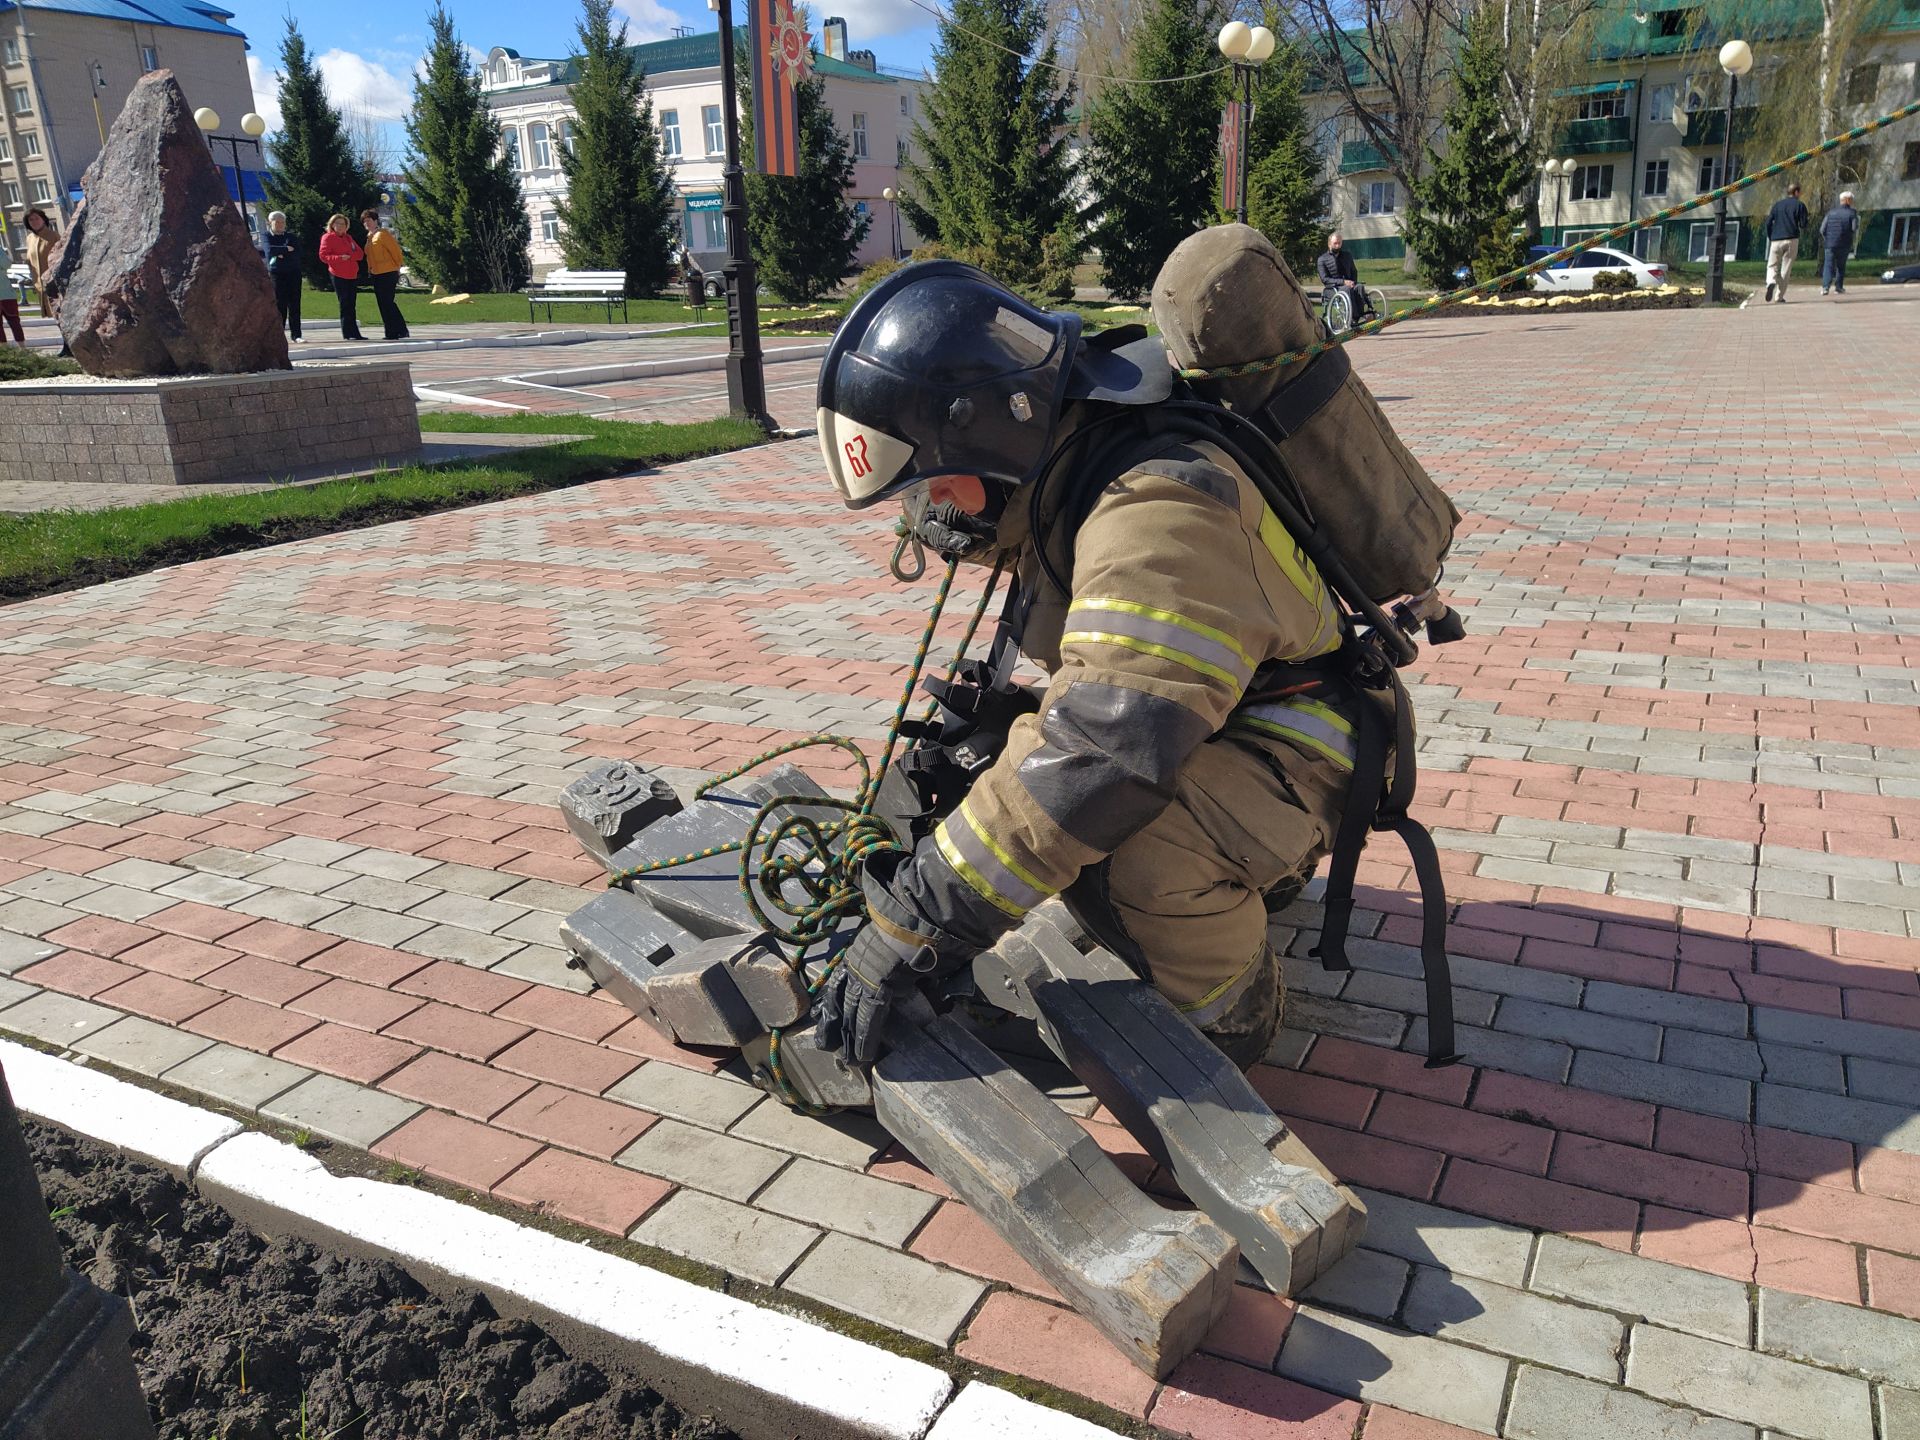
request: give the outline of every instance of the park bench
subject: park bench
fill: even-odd
[[[623,322],[627,317],[626,274],[620,271],[573,271],[562,268],[549,273],[541,283],[529,286],[525,293],[528,299],[530,324],[535,318],[535,306],[546,305],[548,321],[552,319],[554,305],[578,303],[603,305],[610,324],[614,305],[619,305]]]

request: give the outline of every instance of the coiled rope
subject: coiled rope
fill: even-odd
[[[696,800],[761,766],[807,748],[829,745],[853,756],[862,777],[851,799],[814,795],[774,795],[758,807],[742,840],[624,869],[609,877],[609,885],[629,889],[637,877],[733,853],[740,853],[739,889],[752,915],[790,967],[804,974],[807,950],[827,939],[843,921],[865,916],[860,880],[862,866],[877,854],[908,848],[874,807],[892,761],[959,567],[950,560],[938,586],[875,767],[853,738],[829,733],[814,734],[761,752],[735,768],[703,782],[693,793]],[[781,1026],[770,1028],[768,1067],[778,1099],[809,1115],[828,1113],[801,1098],[786,1077],[780,1057]],[[1004,569],[1004,558],[994,568],[948,666],[947,680],[954,678],[993,598]],[[766,829],[775,812],[789,806],[843,811],[847,818],[826,824],[797,810]],[[817,993],[841,961],[837,948],[806,988],[809,998]],[[789,918],[776,923],[765,906]],[[790,883],[800,888],[797,897],[785,893]],[[929,721],[937,712],[937,701],[924,714]]]
[[[1312,358],[1355,340],[1476,296],[1494,293],[1516,280],[1536,274],[1564,260],[1728,196],[1902,120],[1920,113],[1920,100],[1915,100],[1875,119],[1687,201],[1625,223],[1491,279],[1436,296],[1395,315],[1375,318],[1337,337],[1327,337],[1308,346],[1271,357],[1221,367],[1180,369],[1177,373],[1184,379],[1215,380],[1238,379],[1275,371]]]

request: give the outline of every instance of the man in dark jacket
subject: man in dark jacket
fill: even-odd
[[[1841,294],[1845,294],[1845,267],[1858,233],[1859,219],[1853,204],[1853,191],[1842,192],[1838,204],[1825,215],[1821,228],[1821,238],[1824,249],[1822,273],[1822,295],[1827,295],[1830,289]]]
[[[1797,182],[1790,184],[1786,194],[1771,207],[1766,222],[1766,236],[1768,243],[1765,302],[1785,302],[1788,279],[1801,235],[1809,221],[1809,212],[1800,198],[1801,186]]]
[[[1317,270],[1324,290],[1344,289],[1349,292],[1353,305],[1353,313],[1356,321],[1366,318],[1371,313],[1366,290],[1358,284],[1357,269],[1351,256],[1344,251],[1342,237],[1337,231],[1328,235],[1328,250],[1317,258]]]

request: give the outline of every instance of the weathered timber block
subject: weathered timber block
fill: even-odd
[[[755,943],[726,962],[731,981],[763,1030],[793,1026],[807,1015],[811,1003],[804,974],[769,944],[757,938]]]
[[[784,764],[738,777],[729,787],[754,805],[762,805],[779,798],[805,797],[826,800],[830,798],[827,791],[802,770],[792,764]],[[847,819],[850,812],[832,805],[789,804],[778,807],[772,814],[778,821],[800,814],[823,826],[839,823]]]
[[[816,1025],[810,1020],[805,1024],[782,1032],[779,1049],[782,1074],[793,1093],[806,1105],[822,1108],[870,1108],[874,1103],[869,1079],[862,1068],[846,1064],[837,1051],[820,1050],[815,1044]],[[781,1094],[771,1078],[770,1038],[762,1036],[741,1046],[741,1053],[757,1086],[777,1096]]]
[[[1231,1064],[1160,994],[1104,949],[1082,955],[1065,937],[1031,925],[999,946],[1011,977],[1025,987],[1041,1014],[1041,1030],[1060,1057],[1153,1156],[1168,1167],[1190,1198],[1235,1237],[1252,1266],[1281,1294],[1297,1294],[1352,1249],[1364,1232],[1364,1207],[1318,1164]]]
[[[672,786],[627,760],[606,763],[565,787],[559,804],[569,829],[591,857],[611,870],[613,854],[632,842],[646,827],[684,808]]]
[[[760,930],[760,926],[739,891],[741,853],[734,851],[634,877],[628,884],[669,918],[705,939]],[[729,791],[713,791],[674,814],[659,818],[613,855],[607,865],[613,873],[742,841],[759,805]],[[790,846],[791,854],[804,853],[799,846]]]
[[[705,941],[659,965],[639,987],[645,1018],[681,1044],[738,1047],[760,1036],[765,1029],[735,984],[731,962],[749,947],[759,949],[762,942],[733,936]]]
[[[1165,1211],[1134,1188],[1087,1134],[1018,1073],[948,1018],[934,1019],[922,1006],[915,1019],[897,1022],[890,1034],[891,1048],[872,1069],[874,1100],[881,1123],[978,1213],[1137,1366],[1159,1379],[1191,1353],[1224,1313],[1232,1291],[1238,1251],[1230,1236],[1201,1213]]]
[[[640,988],[659,965],[701,943],[692,934],[660,915],[649,903],[623,890],[610,889],[587,902],[562,923],[561,936],[564,944],[600,986],[637,1014],[647,1008]]]

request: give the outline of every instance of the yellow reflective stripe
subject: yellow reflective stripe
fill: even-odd
[[[1352,735],[1354,731],[1352,723],[1327,704],[1311,699],[1291,699],[1284,702],[1283,708],[1298,710],[1304,713],[1315,716],[1343,734]]]
[[[937,848],[956,873],[983,899],[1016,920],[1024,918],[1026,910],[999,894],[993,887],[961,854],[948,835],[944,824],[933,832]]]
[[[1244,679],[1220,667],[1170,647],[1139,640],[1129,636],[1093,631],[1073,631],[1062,635],[1061,646],[1073,644],[1101,644],[1117,646],[1172,661],[1227,684],[1237,692],[1244,688]]]
[[[1231,1008],[1231,1003],[1238,998],[1238,992],[1245,989],[1251,972],[1263,957],[1258,951],[1241,970],[1195,1001],[1177,1004],[1175,1008],[1190,1018],[1195,1025],[1202,1025],[1220,1018]]]
[[[1289,581],[1306,600],[1317,609],[1319,617],[1315,632],[1305,647],[1289,659],[1315,656],[1337,647],[1339,641],[1337,612],[1325,588],[1322,578],[1271,509],[1266,507],[1263,511],[1258,531],[1259,539]]]
[[[1058,887],[1047,885],[1035,877],[990,835],[970,810],[970,798],[959,807],[959,815],[965,819],[973,834],[1014,877],[1042,896],[1051,896],[1058,893]]]
[[[1352,757],[1343,754],[1316,737],[1277,723],[1248,716],[1233,716],[1229,722],[1229,728],[1246,728],[1294,742],[1319,753],[1350,771],[1354,765]]]
[[[1105,598],[1083,598],[1072,600],[1068,612],[1070,616],[1076,611],[1090,610],[1125,613],[1180,627],[1222,645],[1242,660],[1250,669],[1257,668],[1257,663],[1231,634],[1176,613],[1124,600]]]

